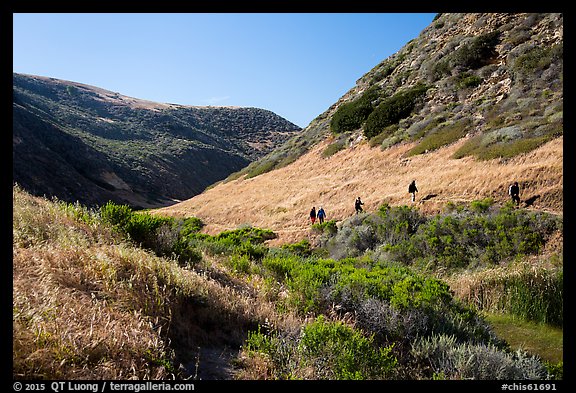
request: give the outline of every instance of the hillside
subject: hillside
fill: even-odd
[[[384,60],[358,80],[354,87],[304,129],[281,146],[216,186],[193,198],[159,210],[162,214],[196,216],[207,222],[206,231],[212,233],[246,224],[268,228],[278,233],[277,242],[291,242],[308,236],[309,222],[306,217],[312,206],[324,206],[329,219],[342,220],[354,213],[353,202],[360,195],[367,210],[374,210],[384,203],[395,205],[410,204],[406,187],[415,178],[419,189],[417,205],[420,210],[431,213],[440,211],[446,203],[492,198],[501,205],[508,200],[507,187],[514,180],[521,184],[523,206],[562,214],[563,201],[563,14],[438,14],[432,24],[395,54]]]
[[[411,180],[416,179],[419,191],[416,202],[417,209],[430,213],[440,212],[449,200],[456,203],[491,198],[501,205],[508,201],[507,188],[511,181],[518,180],[521,186],[522,206],[562,214],[563,190],[563,138],[558,138],[532,152],[507,160],[479,161],[471,157],[455,160],[449,157],[465,140],[427,154],[406,159],[402,156],[414,144],[404,144],[384,150],[372,148],[366,143],[341,151],[328,158],[322,158],[322,151],[330,141],[324,142],[292,164],[250,179],[239,179],[220,184],[189,200],[156,211],[162,214],[200,217],[206,224],[206,231],[212,234],[246,224],[271,229],[280,236],[274,242],[295,242],[311,235],[308,213],[312,206],[323,206],[327,213],[327,219],[343,220],[354,214],[354,199],[361,196],[366,211],[374,211],[384,203],[394,206],[411,203],[406,189]]]
[[[266,154],[300,130],[298,126],[267,110],[255,108],[215,107],[200,107],[151,102],[126,96],[89,85],[39,76],[13,73],[13,180],[36,195],[55,196],[63,200],[91,205],[101,205],[110,200],[142,208],[164,206],[200,193],[208,186],[226,177]]]
[[[13,185],[13,290],[13,379],[142,380],[371,380],[394,383],[425,382],[444,390],[448,379],[500,390],[502,381],[547,381],[563,387],[563,338],[565,297],[563,290],[563,163],[562,16],[557,14],[441,14],[419,37],[359,79],[356,86],[301,131],[248,166],[186,201],[150,210],[131,210],[111,203],[97,209],[36,196]],[[312,228],[307,215],[311,207],[323,207],[338,227]],[[507,189],[512,180],[520,183],[521,206],[510,205]],[[420,191],[412,205],[407,188],[414,178]],[[359,195],[364,202],[365,214],[354,215],[354,201]]]

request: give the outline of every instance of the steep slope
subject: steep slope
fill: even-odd
[[[271,229],[278,234],[277,243],[293,242],[312,236],[308,214],[312,206],[323,206],[327,213],[327,219],[343,220],[354,214],[354,201],[359,195],[364,202],[365,211],[373,211],[385,203],[395,206],[411,204],[407,189],[411,179],[415,179],[419,190],[415,207],[430,214],[441,211],[448,201],[456,203],[476,200],[491,197],[500,205],[508,201],[507,188],[511,181],[518,180],[521,186],[522,206],[562,214],[563,188],[563,138],[558,138],[531,152],[505,161],[498,160],[482,161],[469,157],[456,160],[449,157],[467,140],[462,140],[452,145],[427,154],[406,159],[402,157],[413,145],[408,143],[381,150],[364,143],[339,152],[328,158],[322,158],[322,151],[331,141],[326,140],[292,164],[251,179],[242,178],[220,184],[189,200],[155,211],[161,214],[200,217],[206,224],[206,231],[213,234],[243,225],[251,225]]]
[[[38,76],[15,74],[13,76],[13,180],[34,194],[52,196],[71,202],[79,201],[88,205],[99,205],[111,200],[139,207],[159,207],[198,194],[208,186],[235,172],[267,153],[301,129],[296,125],[267,110],[254,108],[210,107],[196,107],[157,103],[128,97],[88,85]]]
[[[310,235],[308,213],[312,206],[324,206],[329,219],[343,220],[354,213],[354,200],[361,195],[367,210],[374,210],[384,203],[392,205],[410,204],[407,189],[410,180],[416,179],[419,190],[417,207],[429,213],[439,212],[448,202],[465,202],[491,197],[498,203],[507,202],[507,186],[516,179],[521,185],[522,206],[562,214],[563,200],[563,27],[561,14],[441,14],[414,40],[363,76],[352,89],[300,133],[280,147],[215,187],[189,200],[158,210],[161,214],[197,216],[205,221],[207,231],[212,233],[246,224],[270,228],[279,234],[278,242],[296,241]]]
[[[251,176],[289,164],[331,134],[338,136],[328,151],[344,148],[361,139],[369,139],[371,145],[385,148],[404,141],[419,141],[408,154],[416,154],[448,144],[466,135],[474,137],[458,152],[458,156],[471,155],[481,158],[510,157],[520,150],[529,150],[563,133],[563,14],[494,13],[450,14],[438,14],[432,23],[399,51],[381,62],[359,79],[354,87],[298,134],[263,158],[251,164],[239,173]]]

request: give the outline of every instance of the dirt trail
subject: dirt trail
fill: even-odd
[[[197,380],[234,380],[234,371],[232,365],[233,358],[237,356],[237,351],[233,351],[223,345],[222,347],[201,348],[198,353],[196,360],[186,365],[187,372],[191,375],[192,379]]]
[[[506,160],[480,161],[470,157],[451,159],[452,154],[464,143],[463,139],[450,146],[425,154],[407,158],[404,156],[414,144],[403,144],[383,150],[362,143],[339,152],[328,158],[323,158],[322,153],[331,140],[324,141],[289,166],[249,179],[242,178],[220,184],[191,199],[155,211],[164,215],[200,217],[206,225],[205,231],[211,234],[245,225],[267,228],[276,232],[279,237],[272,244],[298,241],[311,235],[308,214],[312,206],[325,208],[328,220],[334,219],[340,221],[354,214],[354,200],[359,196],[363,199],[365,211],[374,211],[384,203],[394,206],[412,204],[406,187],[415,178],[419,192],[415,206],[427,215],[442,211],[448,201],[465,202],[491,197],[499,204],[508,201],[507,187],[515,179],[521,184],[521,197],[526,207],[562,214],[563,200],[563,136],[529,153]]]

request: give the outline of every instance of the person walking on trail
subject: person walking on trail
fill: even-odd
[[[515,182],[509,186],[509,190],[508,192],[510,196],[513,203],[517,206],[520,204],[520,200],[519,193],[520,192],[518,182]]]
[[[360,197],[357,197],[356,201],[355,202],[355,208],[356,214],[363,212],[363,210],[362,206],[364,203],[362,202]]]
[[[314,224],[317,216],[315,207],[312,207],[312,208],[309,215],[310,215],[310,219],[312,224]]]
[[[323,208],[321,206],[317,213],[317,217],[319,221],[320,225],[321,224],[323,223],[326,216],[326,214]]]
[[[411,200],[414,204],[415,201],[415,197],[417,191],[418,193],[418,190],[416,186],[416,181],[414,180],[413,179],[408,188],[408,193],[412,194],[411,195]]]

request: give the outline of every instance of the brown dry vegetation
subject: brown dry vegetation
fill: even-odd
[[[180,267],[176,261],[160,257],[122,241],[110,228],[99,224],[86,224],[65,213],[62,204],[29,195],[16,186],[13,192],[13,378],[19,379],[169,379],[210,375],[210,379],[228,379],[230,370],[214,371],[214,361],[221,363],[222,352],[230,347],[238,348],[248,330],[266,322],[287,328],[303,323],[285,313],[280,318],[264,292],[258,290],[259,283],[255,280],[252,287],[230,278],[211,257],[205,255],[203,268],[193,271]],[[183,369],[174,369],[172,364],[181,364]]]
[[[559,137],[531,152],[505,160],[480,161],[471,157],[452,159],[452,154],[465,142],[466,137],[452,145],[421,155],[405,158],[405,154],[413,147],[412,143],[401,144],[384,150],[362,142],[326,158],[322,158],[322,153],[332,140],[326,140],[290,165],[249,179],[241,178],[222,183],[189,200],[153,211],[159,214],[177,216],[196,216],[206,222],[205,232],[213,234],[247,224],[272,230],[279,236],[272,244],[295,242],[310,236],[308,214],[312,206],[323,206],[327,213],[327,219],[340,221],[354,214],[354,201],[359,195],[364,202],[366,211],[374,211],[385,202],[392,206],[411,204],[407,188],[411,180],[415,178],[419,190],[416,205],[425,214],[439,213],[448,202],[466,202],[490,198],[500,205],[508,201],[507,186],[516,179],[521,185],[521,199],[530,202],[530,208],[562,215],[563,203],[563,137]]]

